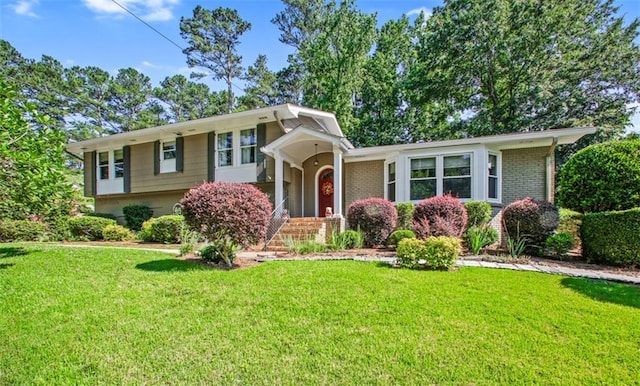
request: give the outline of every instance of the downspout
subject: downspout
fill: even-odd
[[[545,193],[545,199],[550,202],[554,203],[554,182],[555,172],[554,163],[555,149],[557,145],[558,141],[558,137],[553,137],[552,142],[546,155],[546,170]]]

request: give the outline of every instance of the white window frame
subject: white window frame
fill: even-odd
[[[502,162],[500,154],[497,152],[491,151],[487,151],[487,165],[486,174],[487,172],[486,181],[487,184],[486,189],[486,196],[488,202],[500,203],[502,199],[502,167],[501,162]],[[489,196],[489,181],[492,177],[496,179],[496,191],[497,197],[493,198]],[[496,175],[494,176],[489,174],[490,172],[490,168],[489,166],[491,162],[490,157],[492,156],[496,157],[496,166],[495,164]]]
[[[406,169],[404,174],[406,187],[406,197],[408,201],[416,203],[425,198],[411,200],[411,164],[412,160],[417,159],[434,158],[435,162],[436,176],[435,175],[436,187],[436,195],[442,195],[444,192],[444,180],[449,177],[444,177],[444,157],[451,157],[468,155],[470,158],[470,175],[463,178],[469,178],[470,184],[470,197],[461,197],[459,198],[462,202],[476,199],[474,194],[475,190],[476,176],[474,176],[474,165],[477,155],[476,151],[470,150],[468,151],[460,151],[448,153],[430,154],[412,154],[407,156]]]
[[[176,172],[177,145],[176,138],[169,140],[160,141],[159,147],[160,167],[160,173],[167,173]],[[173,157],[170,157],[171,153],[173,153]],[[165,150],[165,146],[169,148]],[[173,150],[170,149],[172,145]]]
[[[254,126],[254,128],[241,129],[239,132],[239,146],[240,164],[243,165],[255,164],[257,156],[257,130]],[[244,162],[243,157],[243,150],[252,148],[253,152],[253,162]],[[251,143],[247,145],[243,145],[242,141],[243,137],[243,133],[248,131],[252,131],[251,139]]]
[[[106,150],[96,151],[96,193],[99,195],[120,193],[124,193],[124,148],[112,148]],[[120,169],[122,176],[116,177],[116,170],[120,162],[116,163],[115,152],[121,152],[123,157]],[[108,163],[105,165],[100,165],[100,154],[102,154],[107,152],[108,158]],[[107,167],[108,178],[101,178],[101,167]]]
[[[216,167],[222,168],[231,167],[235,166],[236,164],[234,156],[236,153],[235,151],[234,153],[235,141],[238,136],[236,134],[236,130],[227,131],[216,133],[216,139],[215,143],[216,151],[216,157],[215,161]],[[220,152],[224,152],[231,151],[231,164],[220,165]],[[220,142],[221,135],[231,134],[231,147],[220,147]]]
[[[398,163],[394,160],[385,162],[385,198],[393,202],[396,202],[398,195]],[[389,171],[392,164],[395,171],[393,179],[392,180]],[[390,194],[390,185],[393,184],[393,200]]]
[[[96,162],[97,166],[96,174],[98,180],[109,180],[114,174],[110,172],[111,166],[110,168],[111,163],[110,160],[111,156],[108,154],[112,151],[99,151],[96,156],[97,158]],[[102,164],[101,157],[102,153],[107,155],[106,160],[106,164]],[[103,178],[103,172],[102,174],[103,168],[106,172],[106,178]]]

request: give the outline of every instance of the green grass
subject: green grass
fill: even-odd
[[[379,264],[347,261],[266,263],[253,268],[231,271],[211,270],[177,260],[159,252],[56,247],[43,244],[0,244],[0,384],[469,384],[632,384],[640,381],[640,287],[536,273],[467,268],[454,272],[434,272],[391,269]]]

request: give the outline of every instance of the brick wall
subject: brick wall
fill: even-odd
[[[345,188],[344,192],[344,212],[345,216],[348,208],[351,203],[357,200],[373,197],[384,197],[384,161],[366,161],[360,162],[346,163],[344,173]]]
[[[546,185],[546,155],[549,149],[548,147],[536,147],[538,148],[505,150],[502,153],[502,201],[505,206],[516,200],[527,197],[532,197],[538,199],[546,199],[545,195]]]

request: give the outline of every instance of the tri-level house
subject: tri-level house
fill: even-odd
[[[443,141],[356,148],[346,139],[333,113],[287,104],[160,126],[72,143],[66,149],[84,158],[85,195],[95,198],[95,210],[122,217],[122,207],[134,203],[152,207],[155,216],[168,214],[188,189],[205,181],[234,181],[254,184],[269,196],[275,207],[284,207],[291,217],[323,217],[329,214],[335,217],[343,216],[350,203],[361,198],[382,197],[395,202],[417,202],[427,197],[449,193],[463,200],[485,200],[498,208],[525,196],[553,201],[554,187],[554,152],[557,145],[573,143],[584,135],[594,133],[594,128],[569,128]]]

